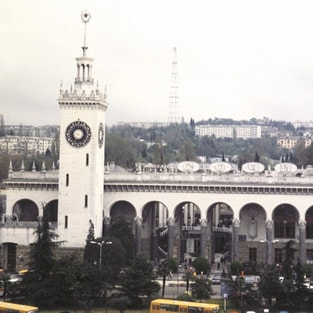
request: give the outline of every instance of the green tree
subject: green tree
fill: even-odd
[[[257,310],[259,298],[258,294],[251,284],[246,284],[243,275],[238,275],[234,280],[230,278],[230,279],[224,281],[230,291],[230,295],[229,298],[232,306],[239,309],[243,312],[249,309],[253,309]]]
[[[196,161],[197,159],[195,152],[195,150],[192,142],[191,139],[187,139],[183,144],[180,149],[179,154],[179,160],[182,161]]]
[[[238,276],[242,273],[244,269],[244,265],[240,262],[236,261],[230,263],[230,272],[232,275],[236,275]]]
[[[105,277],[102,271],[99,272],[99,268],[87,262],[81,262],[81,270],[77,272],[77,275],[74,280],[72,289],[73,293],[72,294],[75,302],[79,304],[79,306],[83,307],[86,313],[90,313],[92,307],[94,303],[97,299],[101,299],[106,292],[107,288],[105,281]]]
[[[265,301],[266,307],[270,309],[275,305],[276,301],[277,300],[281,298],[283,294],[283,289],[279,279],[279,273],[278,268],[274,266],[271,267],[267,267],[265,271],[261,276],[260,281],[258,285],[260,293],[260,298],[263,298]],[[272,300],[275,299],[275,301]]]
[[[121,270],[126,264],[126,253],[125,249],[123,245],[119,239],[115,237],[104,237],[102,238],[98,238],[93,241],[87,241],[84,252],[84,260],[90,264],[95,266],[100,269],[105,278],[105,280],[108,286],[112,286],[115,285],[118,279],[118,275]]]
[[[80,276],[83,269],[83,261],[75,253],[70,255],[66,255],[57,260],[54,265],[53,272],[53,276],[50,281],[50,285],[56,290],[56,294],[55,303],[62,305],[74,305],[74,307],[77,307],[76,294],[76,289],[78,285],[77,281]]]
[[[211,285],[211,281],[203,276],[199,278],[196,277],[191,284],[191,286],[192,296],[197,299],[200,300],[210,299],[212,291]]]
[[[290,240],[285,243],[283,250],[283,260],[281,268],[281,274],[283,277],[282,285],[284,296],[281,301],[281,305],[286,307],[288,309],[295,308],[298,304],[303,302],[304,298],[307,296],[307,291],[304,285],[304,272],[301,265],[300,261],[295,258],[297,250],[294,246],[295,246],[295,240]]]
[[[117,165],[121,166],[125,168],[134,168],[134,166],[140,151],[142,150],[142,144],[140,141],[133,138],[132,137],[124,138],[116,134],[106,134],[105,156],[105,160],[109,162],[113,161]]]
[[[183,276],[183,280],[186,281],[186,288],[187,294],[188,294],[190,287],[190,283],[194,278],[193,272],[191,270],[187,270]]]
[[[56,233],[50,229],[49,222],[49,211],[44,208],[43,209],[43,216],[41,220],[38,224],[37,230],[35,232],[36,240],[31,247],[29,258],[30,259],[29,266],[30,270],[25,276],[23,280],[23,289],[27,291],[28,300],[37,305],[51,305],[55,303],[56,293],[54,286],[51,282],[53,278],[53,269],[56,261],[55,256],[55,249],[58,244],[55,240],[57,237]]]
[[[50,228],[49,223],[50,220],[49,215],[49,211],[43,207],[43,215],[41,220],[38,224],[37,230],[35,231],[36,239],[30,250],[30,257],[29,268],[33,270],[38,275],[43,279],[50,275],[54,265],[55,261],[55,249],[58,244],[55,240],[58,237],[56,233]]]
[[[153,271],[153,267],[149,261],[144,257],[138,254],[133,260],[130,266],[126,269],[124,273],[120,278],[121,293],[126,296],[130,299],[130,303],[132,307],[137,307],[141,306],[142,302],[142,296],[146,296],[151,300],[152,295],[158,293],[160,289],[159,284],[155,281],[156,277]]]
[[[166,279],[171,273],[171,272],[175,272],[177,270],[178,264],[177,260],[172,258],[167,258],[160,262],[158,269],[158,276],[159,274],[162,278],[162,298],[164,298],[165,289]]]
[[[208,274],[206,273],[210,272],[210,262],[204,257],[198,257],[193,260],[192,265],[195,269],[198,274]]]
[[[124,313],[126,310],[129,304],[129,299],[127,297],[121,296],[123,297],[112,298],[109,303],[113,308],[117,310],[121,313]]]
[[[111,226],[109,231],[110,237],[115,237],[119,239],[123,246],[125,250],[126,256],[126,264],[130,264],[130,263],[134,256],[135,252],[135,240],[129,224],[125,218],[123,217],[116,217],[113,222]]]
[[[6,153],[1,153],[0,158],[0,181],[8,177],[8,172],[10,161],[10,156],[5,152]]]

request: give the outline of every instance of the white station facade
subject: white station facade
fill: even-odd
[[[204,256],[213,262],[216,252],[230,260],[263,263],[281,263],[284,243],[291,239],[295,240],[299,258],[304,263],[313,264],[313,168],[299,169],[293,164],[282,163],[266,168],[260,163],[253,162],[247,163],[240,169],[229,163],[221,162],[210,164],[187,162],[159,166],[152,164],[138,164],[136,172],[130,172],[117,167],[112,163],[107,166],[104,158],[105,144],[105,115],[108,105],[105,92],[101,92],[92,75],[93,61],[87,54],[86,36],[84,37],[83,54],[76,59],[76,75],[73,87],[64,90],[61,85],[58,99],[60,114],[60,155],[59,164],[47,169],[44,162],[39,170],[25,171],[23,164],[17,169],[10,164],[8,177],[5,181],[5,210],[1,213],[0,228],[0,267],[13,272],[27,266],[26,256],[30,246],[35,241],[34,233],[43,214],[43,210],[49,210],[50,224],[59,236],[58,240],[62,242],[60,249],[66,251],[84,248],[91,223],[93,224],[96,237],[104,237],[116,217],[122,216],[128,221],[135,237],[135,254],[142,253],[155,262],[166,257],[176,257],[180,264],[198,256]],[[82,12],[82,19],[86,27],[90,17],[89,12]]]

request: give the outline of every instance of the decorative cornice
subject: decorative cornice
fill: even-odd
[[[105,181],[104,186],[104,191],[107,192],[160,192],[164,193],[168,192],[185,193],[219,193],[242,194],[268,194],[301,195],[313,195],[313,187],[295,186],[291,187],[272,185],[271,186],[243,185],[197,184],[182,182],[163,184],[165,183],[137,183],[133,182],[117,183],[110,183],[109,181]]]

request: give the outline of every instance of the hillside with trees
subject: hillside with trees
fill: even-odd
[[[117,165],[130,169],[134,168],[136,162],[141,162],[157,164],[167,164],[172,162],[191,161],[199,162],[199,157],[205,157],[207,161],[217,158],[224,160],[228,160],[240,164],[247,162],[257,161],[262,162],[266,167],[270,162],[270,160],[292,162],[300,166],[304,166],[313,164],[313,147],[306,148],[300,145],[291,151],[277,148],[277,137],[265,137],[254,139],[241,139],[219,138],[212,136],[197,137],[194,130],[196,124],[191,118],[190,124],[172,124],[166,127],[151,128],[147,129],[132,127],[128,125],[116,126],[107,129],[106,136],[106,162],[113,162]],[[289,131],[294,133],[295,131],[291,123],[283,122],[267,121],[266,126],[276,127],[279,131]],[[214,124],[214,123],[227,125],[244,124],[244,121],[237,122],[230,119],[214,119],[216,120],[201,121],[201,124]],[[245,123],[248,124],[256,123],[255,119]]]
[[[266,166],[279,161],[291,162],[300,167],[313,164],[313,146],[305,148],[303,144],[299,144],[292,150],[281,149],[277,147],[277,138],[267,136],[255,139],[243,139],[217,138],[213,136],[199,137],[195,135],[195,127],[200,124],[223,125],[259,125],[277,129],[279,133],[284,134],[288,133],[292,136],[302,136],[306,130],[293,128],[292,123],[283,121],[274,121],[267,118],[236,121],[232,119],[215,118],[196,122],[192,118],[189,123],[172,124],[162,127],[141,128],[128,125],[115,125],[111,127],[106,127],[105,160],[106,164],[113,162],[117,165],[134,171],[137,163],[152,163],[158,165],[167,164],[172,162],[191,161],[199,162],[201,157],[205,158],[208,162],[217,158],[237,163],[239,167],[246,162],[257,161],[262,163]],[[31,170],[34,164],[38,170],[45,161],[46,170],[50,170],[53,165],[57,166],[59,155],[58,132],[55,137],[55,147],[52,151],[48,151],[43,155],[10,155],[5,151],[0,151],[0,180],[7,177],[9,164],[12,160],[13,170],[19,170],[23,160],[26,171]]]

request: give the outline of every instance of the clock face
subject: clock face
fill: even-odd
[[[86,145],[90,140],[91,136],[91,131],[89,126],[84,122],[78,120],[71,123],[68,126],[65,133],[66,141],[67,139],[68,143],[75,147],[82,147]]]
[[[102,121],[99,125],[98,134],[98,141],[99,147],[100,149],[103,145],[104,141],[104,129]]]

